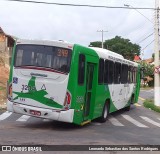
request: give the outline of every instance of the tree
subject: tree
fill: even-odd
[[[124,58],[131,60],[133,60],[135,55],[138,55],[139,57],[141,48],[139,45],[131,43],[129,39],[125,39],[119,36],[116,36],[116,37],[109,40],[105,40],[104,44],[104,48],[112,51],[122,55],[124,56]],[[99,41],[95,41],[97,42],[91,42],[89,46],[100,47],[101,47],[101,42]]]
[[[144,81],[146,81],[147,82],[149,86],[154,86],[154,65],[153,64],[149,64],[145,62],[143,62],[143,61],[138,64],[142,65],[140,66],[144,68]]]
[[[90,42],[90,45],[88,46],[95,47],[102,47],[102,42],[101,41],[98,41],[94,42]]]

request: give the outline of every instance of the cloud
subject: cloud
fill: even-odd
[[[100,29],[107,30],[108,32],[104,34],[104,40],[112,38],[118,35],[129,39],[136,44],[140,38],[144,38],[148,35],[153,32],[153,25],[150,23],[141,15],[135,10],[117,9],[92,8],[82,7],[74,7],[64,6],[48,5],[40,4],[22,3],[5,1],[1,1],[0,10],[0,17],[1,21],[0,25],[6,33],[22,38],[41,39],[64,40],[74,43],[78,43],[83,45],[88,46],[90,42],[94,41],[101,40],[101,34],[96,31]],[[101,5],[118,6],[122,6],[125,4],[129,4],[135,7],[154,7],[154,2],[149,0],[144,1],[134,0],[122,0],[117,2],[117,0],[100,0],[102,1],[94,0],[79,0],[81,1],[66,0],[65,3],[73,3],[80,4]],[[139,10],[149,18],[153,20],[153,11],[147,11]],[[151,46],[146,49],[146,56],[150,56],[149,54],[152,50]],[[140,44],[143,48],[147,45],[147,41]],[[54,2],[55,2],[64,3],[64,0],[58,0]],[[48,2],[52,2],[52,0],[48,0]]]

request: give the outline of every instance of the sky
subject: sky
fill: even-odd
[[[105,30],[104,37],[104,41],[115,37],[116,36],[120,36],[127,39],[130,39],[132,43],[140,44],[143,53],[142,58],[146,59],[151,58],[154,48],[154,42],[150,44],[154,39],[154,34],[144,41],[141,41],[154,32],[154,10],[117,9],[101,8],[77,7],[65,6],[51,5],[39,4],[27,3],[13,2],[4,0],[0,0],[0,26],[7,34],[15,36],[19,38],[28,39],[35,39],[58,40],[64,40],[71,43],[82,44],[80,45],[88,46],[90,42],[97,41],[101,41],[102,35],[96,30]],[[44,1],[58,3],[86,4],[91,5],[119,6],[124,6],[124,4],[130,5],[130,7],[155,7],[155,0],[75,0],[33,0],[36,1]],[[148,19],[144,18],[145,15]]]

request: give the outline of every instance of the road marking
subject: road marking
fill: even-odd
[[[5,112],[4,113],[0,115],[0,121],[1,121],[9,117],[12,113],[12,112],[7,111]]]
[[[148,117],[140,116],[141,118],[150,123],[156,126],[160,127],[160,123],[157,122],[152,120],[149,118]]]
[[[31,117],[27,115],[23,115],[18,119],[15,121],[22,121],[22,122],[26,121]]]
[[[52,120],[49,119],[43,119],[43,121],[48,122]]]
[[[112,117],[111,117],[108,119],[113,125],[118,126],[125,126],[123,124],[119,122],[116,118]]]
[[[143,101],[145,100],[145,99],[141,97],[138,98]]]
[[[129,121],[135,125],[139,127],[147,128],[149,127],[137,121],[128,115],[122,115],[125,119]]]
[[[135,106],[139,106],[138,107],[142,105],[139,105],[141,104],[135,103]]]

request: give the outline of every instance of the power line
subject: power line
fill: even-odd
[[[146,40],[148,38],[154,34],[152,33],[146,37],[137,44],[139,44]]]
[[[31,3],[43,4],[54,5],[68,6],[81,7],[86,7],[99,8],[103,8],[118,9],[134,9],[149,10],[160,10],[158,7],[158,9],[149,7],[144,8],[146,7],[131,7],[133,8],[129,7],[114,6],[109,6],[97,5],[93,5],[81,4],[77,4],[63,3],[59,3],[45,2],[35,1],[21,0],[3,0],[6,1],[18,2]]]
[[[151,42],[140,51],[140,52],[142,56],[142,60],[143,60],[144,52],[145,49],[155,41],[154,39],[152,42]]]
[[[148,46],[152,44],[155,40],[154,40],[152,41],[148,44],[148,45],[144,47],[141,51],[145,50]]]
[[[147,17],[139,11],[136,9],[134,10],[136,11],[149,21],[149,22],[153,24],[153,22]],[[124,6],[133,8],[133,6],[126,4],[124,4]]]

